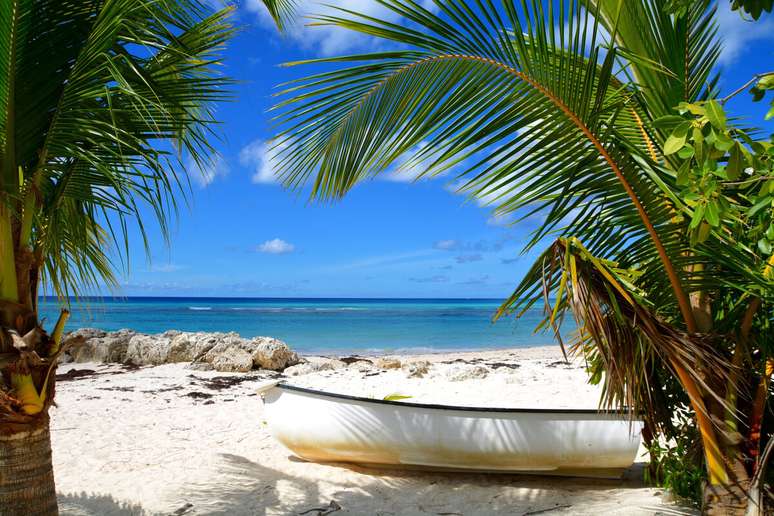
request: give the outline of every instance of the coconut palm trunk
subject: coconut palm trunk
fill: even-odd
[[[33,261],[25,258],[25,252],[31,254],[26,247],[15,253],[5,253],[0,257],[3,283],[0,293],[0,368],[3,387],[0,391],[0,407],[4,412],[0,424],[0,513],[12,515],[49,515],[58,513],[52,461],[48,410],[53,394],[55,365],[59,355],[63,328],[68,314],[64,311],[50,338],[40,327],[32,300],[38,284],[29,280],[38,274]],[[13,222],[5,209],[0,218],[0,236],[4,236],[3,244],[15,243],[19,241],[18,235],[13,239]],[[18,303],[23,298],[26,303]]]
[[[49,421],[43,417],[37,426],[0,435],[0,505],[3,509],[2,514],[15,515],[58,515],[56,491],[52,466]]]

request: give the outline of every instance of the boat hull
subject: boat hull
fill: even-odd
[[[642,424],[618,413],[591,411],[559,410],[493,409],[425,405],[358,398],[280,385],[264,392],[265,414],[272,435],[298,457],[315,462],[343,462],[382,467],[402,467],[468,471],[617,478],[633,463],[639,446]]]

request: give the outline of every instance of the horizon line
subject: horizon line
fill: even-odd
[[[73,300],[84,299],[251,299],[255,300],[259,299],[264,300],[312,300],[497,300],[506,299],[508,296],[498,297],[380,297],[346,296],[339,297],[327,296],[299,296],[295,297],[289,296],[221,296],[193,295],[189,296],[179,295],[84,295],[82,296],[69,296],[65,299]],[[39,295],[37,298],[47,300],[58,300],[58,296],[48,295]]]

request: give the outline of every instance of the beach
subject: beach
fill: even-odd
[[[281,373],[262,370],[240,373],[194,370],[184,363],[137,367],[119,364],[71,363],[60,366],[56,405],[51,414],[55,472],[62,515],[187,514],[282,515],[290,514],[437,515],[502,514],[693,514],[690,510],[676,505],[659,489],[645,486],[642,480],[645,457],[642,448],[636,463],[620,481],[520,475],[449,473],[368,469],[354,466],[309,463],[294,457],[270,436],[255,386]],[[291,384],[368,397],[381,397],[397,393],[413,397],[410,401],[474,406],[596,408],[599,388],[587,384],[583,362],[565,363],[558,346],[503,350],[380,357],[304,357],[306,362],[286,369],[284,375]],[[315,425],[301,416],[298,424]]]

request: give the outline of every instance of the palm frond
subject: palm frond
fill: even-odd
[[[233,30],[228,20],[231,7],[215,12],[200,0],[156,0],[148,3],[131,0],[96,0],[85,2],[53,0],[30,1],[20,0],[15,4],[17,24],[12,40],[15,59],[10,72],[15,88],[0,86],[0,102],[7,93],[5,117],[4,163],[10,160],[23,172],[23,195],[29,196],[35,213],[31,243],[36,256],[45,261],[46,280],[61,297],[98,283],[113,281],[112,266],[125,257],[131,225],[135,223],[147,247],[146,224],[141,214],[150,209],[166,237],[169,219],[176,214],[176,194],[185,193],[186,179],[181,172],[184,155],[201,162],[214,152],[210,143],[215,120],[211,105],[227,98],[229,81],[218,70],[221,53]],[[5,50],[0,36],[0,52]]]
[[[690,318],[690,309],[682,287],[685,271],[673,264],[683,260],[682,245],[668,229],[675,209],[664,201],[664,193],[651,176],[670,180],[652,160],[659,157],[647,135],[639,91],[614,74],[618,47],[607,45],[594,13],[578,1],[566,1],[546,9],[538,2],[527,3],[522,11],[506,0],[497,7],[489,1],[474,12],[459,0],[438,3],[438,14],[411,3],[389,0],[383,3],[406,22],[399,25],[346,12],[341,17],[325,16],[319,20],[409,46],[408,50],[316,60],[313,64],[360,62],[351,66],[319,74],[288,84],[276,109],[282,129],[277,139],[278,167],[287,184],[298,187],[314,176],[312,195],[324,199],[338,198],[359,182],[386,170],[401,156],[430,176],[455,171],[460,190],[490,203],[498,213],[545,214],[529,248],[555,232],[581,237],[595,255],[614,256],[624,247],[641,243],[639,261],[649,268],[650,290],[661,295],[666,310],[679,309]]]
[[[669,428],[672,414],[664,410],[659,401],[663,387],[652,375],[660,367],[667,367],[677,378],[684,374],[701,389],[702,398],[697,400],[697,407],[704,407],[707,399],[725,405],[723,389],[727,384],[732,366],[715,342],[716,336],[687,333],[679,330],[658,316],[655,306],[637,286],[641,281],[642,270],[623,268],[619,264],[595,256],[576,238],[563,238],[556,241],[525,276],[510,298],[504,301],[495,318],[526,311],[542,296],[548,308],[544,325],[554,325],[569,310],[575,318],[579,329],[569,351],[582,356],[589,362],[592,375],[600,378],[604,370],[603,391],[601,405],[621,409],[628,408],[648,416],[648,420]],[[549,290],[535,292],[535,284],[560,285],[552,291],[556,296],[552,303],[547,297]]]
[[[651,119],[674,113],[674,108],[681,102],[692,102],[705,98],[712,93],[718,77],[712,75],[721,51],[721,45],[717,37],[717,25],[715,21],[716,6],[710,0],[692,1],[683,16],[674,16],[669,13],[667,0],[653,0],[630,2],[620,2],[616,0],[586,0],[585,5],[598,15],[601,24],[608,30],[616,29],[616,41],[623,49],[635,82],[640,88]]]
[[[262,0],[263,5],[264,5],[280,30],[284,30],[289,22],[293,18],[296,13],[298,6],[297,0]]]

